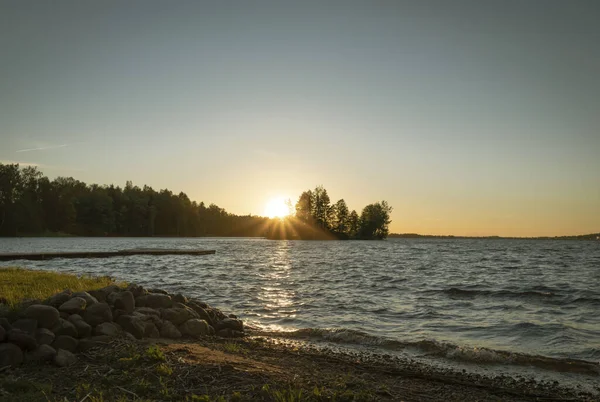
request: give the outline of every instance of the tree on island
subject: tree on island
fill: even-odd
[[[388,232],[388,226],[391,222],[390,215],[392,209],[386,201],[379,202],[367,205],[359,216],[356,211],[350,211],[344,199],[338,200],[335,204],[331,204],[330,198],[326,189],[322,186],[318,186],[313,190],[307,190],[302,193],[295,205],[295,215],[286,218],[277,226],[273,228],[267,237],[274,238],[299,239],[386,239]]]

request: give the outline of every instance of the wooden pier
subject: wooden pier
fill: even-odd
[[[197,250],[175,249],[129,249],[131,250],[109,251],[89,251],[67,252],[28,253],[0,253],[0,261],[25,260],[46,260],[60,258],[104,258],[121,256],[144,255],[152,255],[156,256],[167,255],[188,255],[197,256],[202,255],[215,254],[215,250]]]

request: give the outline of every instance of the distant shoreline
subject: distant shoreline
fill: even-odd
[[[583,235],[565,236],[556,236],[552,237],[548,236],[528,237],[518,237],[496,236],[466,236],[444,235],[423,235],[411,233],[405,233],[401,234],[397,233],[390,233],[387,238],[404,238],[413,239],[417,238],[430,239],[502,239],[525,240],[600,240],[600,233],[596,233]]]

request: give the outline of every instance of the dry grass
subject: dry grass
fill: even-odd
[[[25,299],[36,299],[43,300],[68,288],[75,292],[101,288],[116,283],[111,277],[100,277],[78,276],[70,274],[46,271],[39,271],[10,267],[8,268],[0,268],[0,303],[13,307]]]

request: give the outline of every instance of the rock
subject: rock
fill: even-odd
[[[144,337],[151,338],[159,338],[160,334],[158,329],[156,325],[152,322],[149,321],[145,323],[144,336]]]
[[[148,292],[150,293],[159,294],[168,295],[170,294],[166,291],[161,289],[153,288],[154,289],[149,289]]]
[[[204,320],[194,318],[187,321],[179,326],[179,331],[184,335],[188,335],[194,337],[198,337],[204,335],[208,335],[210,330],[209,329],[209,324]]]
[[[169,321],[178,326],[182,324],[188,320],[194,318],[198,318],[198,315],[192,309],[172,308],[166,309],[161,309],[161,319]]]
[[[66,320],[61,318],[59,321],[52,330],[52,331],[56,336],[67,335],[76,338],[78,337],[78,333],[76,327],[70,322]]]
[[[54,363],[59,367],[64,367],[69,366],[75,363],[76,363],[77,359],[75,355],[72,353],[68,351],[63,349],[59,349],[54,359]]]
[[[106,303],[100,302],[89,307],[83,314],[83,318],[88,325],[96,326],[104,322],[111,322],[113,319],[112,312],[109,305]]]
[[[172,302],[171,297],[165,294],[156,293],[152,293],[147,295],[138,297],[136,300],[136,304],[140,307],[161,308],[168,308],[172,306]]]
[[[4,328],[5,331],[7,331],[11,329],[12,327],[10,323],[7,318],[2,317],[1,319],[0,317],[0,326]]]
[[[3,342],[6,336],[6,331],[1,325],[0,327],[0,342]]]
[[[24,312],[24,316],[28,318],[37,320],[37,326],[40,328],[45,328],[50,329],[54,327],[60,318],[59,311],[55,308],[51,306],[40,304],[36,304],[28,307]]]
[[[13,367],[18,365],[23,362],[23,353],[20,348],[16,345],[11,343],[2,343],[0,346],[0,367],[12,366]]]
[[[217,336],[222,337],[228,338],[235,337],[243,337],[245,334],[243,332],[230,329],[231,328],[226,328],[218,331],[216,333]]]
[[[77,331],[79,339],[80,338],[84,338],[90,336],[92,332],[92,327],[84,321],[82,317],[79,315],[76,314],[69,316],[68,321],[74,325]]]
[[[113,320],[115,320],[115,321],[122,315],[129,315],[131,314],[127,314],[124,310],[119,309],[115,309],[113,312]]]
[[[238,317],[234,314],[229,314],[228,317],[229,318],[237,319]]]
[[[174,302],[183,303],[181,304],[186,304],[188,303],[188,299],[186,297],[181,294],[178,294],[174,295],[173,298],[172,298]]]
[[[217,321],[208,313],[209,312],[196,303],[191,302],[189,305],[198,315],[199,318],[204,320],[208,322],[209,324],[214,326],[215,321]]]
[[[29,307],[29,306],[43,303],[38,299],[26,298],[19,303],[19,308],[23,310]]]
[[[133,312],[135,307],[135,300],[132,292],[128,291],[124,291],[119,293],[112,293],[119,295],[115,299],[113,303],[115,309],[120,309],[124,311],[129,314]]]
[[[43,304],[44,304],[57,308],[69,300],[71,297],[72,292],[68,289],[60,293],[56,294],[45,300]]]
[[[243,331],[243,321],[232,318],[225,318],[217,323],[215,327],[215,330],[220,331],[218,330],[225,329],[231,329],[237,331]]]
[[[65,335],[61,335],[56,337],[55,341],[53,342],[52,347],[57,350],[61,349],[70,351],[71,352],[76,352],[78,344],[78,340],[70,336]]]
[[[106,323],[99,324],[99,325],[94,328],[94,335],[99,336],[103,335],[107,336],[114,337],[118,336],[120,332],[118,328],[117,328],[115,324],[106,322]]]
[[[16,328],[13,328],[7,332],[6,337],[7,341],[16,345],[25,350],[33,350],[37,348],[37,342],[33,335],[21,330]]]
[[[78,292],[71,295],[74,297],[78,297],[83,298],[86,302],[86,306],[90,306],[99,302],[98,301],[97,299],[87,292]]]
[[[128,290],[132,293],[135,298],[142,296],[148,293],[142,286],[132,284],[126,289]]]
[[[60,318],[67,320],[68,320],[68,319],[71,314],[64,312],[60,312],[59,314]]]
[[[27,360],[32,361],[52,361],[55,357],[57,352],[54,348],[46,344],[42,344],[34,351],[27,354]]]
[[[86,300],[80,297],[74,297],[64,303],[58,308],[60,312],[64,312],[70,314],[76,314],[82,311],[86,308]]]
[[[187,308],[187,307],[184,303],[176,302],[174,300],[172,307],[173,308]]]
[[[145,315],[152,315],[158,317],[162,316],[161,315],[161,312],[155,309],[154,309],[147,307],[139,307],[134,310],[134,313],[137,313]]]
[[[89,350],[95,347],[106,346],[112,339],[112,337],[104,335],[99,336],[93,336],[89,338],[82,339],[79,341],[78,350],[84,352]]]
[[[13,322],[12,325],[13,328],[19,329],[33,336],[38,326],[38,324],[37,320],[33,319],[26,318],[24,319],[19,319]]]
[[[46,344],[49,345],[53,342],[55,338],[55,334],[50,330],[45,328],[40,328],[36,330],[35,337],[38,344],[38,345],[42,345]]]
[[[168,321],[164,321],[160,329],[159,333],[161,337],[172,339],[176,339],[181,338],[182,334],[181,333],[174,324]]]
[[[123,328],[123,330],[135,336],[135,338],[140,339],[144,336],[146,326],[146,322],[140,317],[128,315],[122,315],[117,319],[117,323]]]

